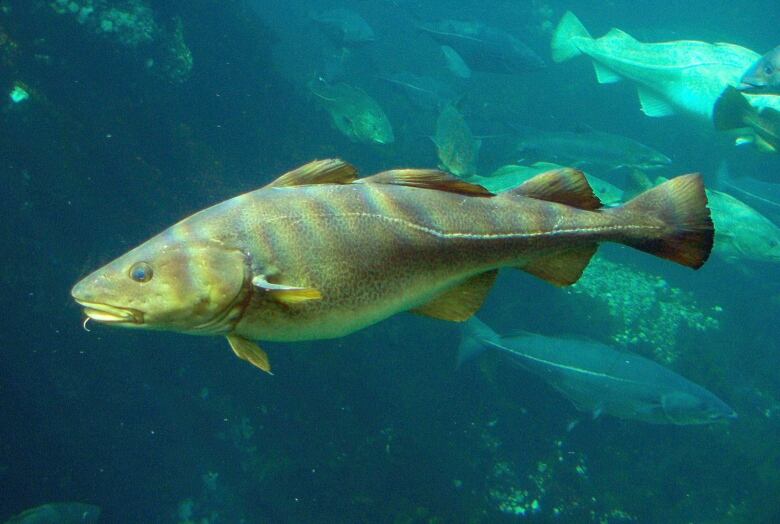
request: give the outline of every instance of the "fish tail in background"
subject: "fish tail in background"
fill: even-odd
[[[689,174],[674,178],[642,193],[622,206],[605,210],[602,212],[613,214],[619,221],[634,224],[662,223],[657,235],[648,235],[645,228],[636,229],[643,232],[635,236],[629,235],[619,241],[624,244],[659,257],[664,258],[695,269],[701,267],[708,258],[713,245],[714,228],[701,175]]]
[[[490,343],[497,343],[500,339],[499,335],[494,331],[490,327],[475,316],[473,316],[463,324],[463,328],[460,343],[458,347],[457,364],[459,368],[463,363],[475,358],[480,354],[485,351]]]
[[[574,39],[578,37],[588,38],[592,38],[588,31],[578,18],[572,12],[567,11],[563,16],[555,30],[551,42],[552,58],[554,62],[558,63],[566,61],[582,54],[582,51],[578,48]]]

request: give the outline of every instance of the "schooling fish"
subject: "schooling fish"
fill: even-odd
[[[397,169],[360,179],[351,165],[333,159],[312,162],[284,175],[265,187],[233,198],[188,217],[81,280],[71,291],[89,319],[110,325],[226,337],[236,355],[269,372],[268,356],[251,340],[293,341],[341,337],[406,310],[450,321],[465,321],[479,309],[501,267],[516,267],[560,286],[577,281],[601,241],[618,242],[693,268],[701,267],[712,248],[713,228],[700,175],[682,175],[635,197],[623,206],[602,209],[582,173],[568,168],[541,174],[513,190],[496,196],[483,188],[435,170]]]
[[[709,391],[662,366],[640,356],[618,351],[600,343],[576,338],[550,337],[529,333],[503,338],[474,316],[466,324],[459,350],[459,360],[463,360],[487,347],[496,348],[509,355],[517,364],[540,377],[567,398],[581,411],[593,413],[594,417],[603,413],[620,418],[659,424],[687,425],[726,422],[737,417],[735,411]]]
[[[722,43],[713,44],[704,42],[687,40],[659,43],[643,43],[624,32],[614,28],[601,38],[594,39],[575,15],[568,11],[561,20],[554,33],[552,40],[552,53],[554,62],[563,62],[584,53],[592,59],[598,82],[602,84],[613,83],[626,78],[636,84],[642,109],[645,114],[652,117],[666,116],[678,112],[687,113],[709,121],[716,101],[726,87],[739,85],[744,72],[761,57],[753,51],[737,45]]]

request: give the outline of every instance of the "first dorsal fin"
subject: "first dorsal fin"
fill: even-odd
[[[429,302],[411,311],[422,315],[444,320],[459,322],[467,321],[481,306],[495,281],[498,270],[493,270],[477,275],[438,296]]]
[[[322,160],[315,160],[284,174],[265,187],[280,187],[304,185],[319,184],[348,184],[353,182],[357,177],[357,171],[355,167],[339,159],[326,159]]]
[[[535,176],[513,190],[512,193],[536,199],[563,204],[585,210],[595,210],[602,207],[602,203],[594,193],[585,176],[581,171],[571,168],[563,168],[545,172]]]
[[[490,197],[495,195],[482,186],[468,182],[442,171],[431,169],[396,169],[378,173],[360,180],[360,182],[379,184],[401,185],[442,191],[474,196],[481,196]]]

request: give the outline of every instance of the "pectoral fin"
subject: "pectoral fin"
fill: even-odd
[[[640,88],[638,92],[642,111],[649,117],[662,117],[675,114],[675,111],[671,104],[652,91]]]
[[[305,287],[298,287],[272,283],[267,281],[265,275],[260,275],[253,278],[252,283],[255,287],[259,288],[271,294],[274,299],[289,304],[295,304],[315,300],[322,300],[322,295],[317,289]]]
[[[231,334],[226,336],[230,346],[234,353],[240,358],[259,368],[263,371],[272,375],[270,362],[267,354],[257,344],[246,339],[240,336]]]
[[[424,305],[412,310],[414,313],[439,319],[460,322],[467,320],[480,308],[494,282],[498,272],[497,270],[492,270],[473,277],[456,287],[445,292]]]
[[[603,84],[619,83],[622,79],[619,75],[612,70],[601,64],[593,60],[593,64],[597,79],[598,83]]]

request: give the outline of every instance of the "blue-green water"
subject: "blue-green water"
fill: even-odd
[[[519,159],[505,148],[516,126],[566,132],[585,126],[627,136],[661,150],[675,161],[661,176],[697,171],[711,184],[723,159],[733,175],[778,182],[779,157],[733,147],[728,139],[683,115],[654,120],[641,114],[631,85],[598,86],[587,58],[556,65],[549,60],[550,32],[566,9],[574,11],[595,36],[617,26],[643,41],[694,39],[738,43],[762,53],[778,44],[776,3],[622,1],[593,5],[587,2],[354,1],[341,3],[181,0],[5,0],[0,3],[0,166],[3,178],[0,398],[0,521],[33,506],[56,501],[80,501],[102,507],[101,522],[627,522],[780,522],[780,357],[776,319],[780,303],[780,273],[773,263],[715,256],[697,273],[624,248],[604,248],[579,285],[564,291],[516,270],[503,272],[479,315],[498,330],[582,335],[654,359],[717,394],[740,414],[729,425],[659,426],[581,413],[547,384],[491,353],[455,369],[459,325],[403,314],[339,340],[265,345],[277,373],[271,377],[235,358],[223,339],[81,326],[82,314],[68,293],[77,279],[185,216],[234,195],[262,186],[283,172],[312,159],[339,156],[367,174],[398,166],[434,167],[438,162],[432,141],[437,111],[417,107],[382,77],[403,71],[436,76],[463,94],[458,105],[475,133],[484,137],[479,164],[480,175]],[[352,46],[335,74],[377,100],[392,122],[396,141],[386,146],[355,143],[339,132],[306,87],[309,81],[326,73],[328,58],[343,52],[311,17],[335,6],[358,11],[375,31],[375,41]],[[513,33],[549,62],[546,69],[510,75],[475,72],[467,82],[448,75],[437,43],[416,29],[422,22],[444,18],[477,20]],[[7,95],[17,86],[30,96],[16,104]],[[614,172],[612,181],[627,184],[626,172]]]

